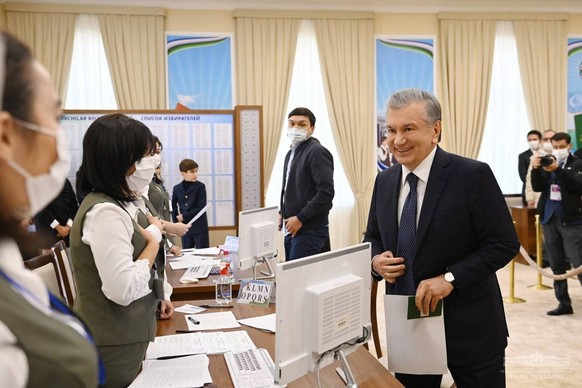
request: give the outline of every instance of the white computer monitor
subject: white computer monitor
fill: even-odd
[[[344,343],[363,343],[370,338],[371,329],[370,308],[371,277],[370,266],[371,252],[369,242],[276,265],[276,290],[275,383],[284,385],[316,369],[319,358],[324,354],[319,367],[323,367],[333,361],[333,349]],[[345,345],[346,349],[355,350],[355,346]]]
[[[238,229],[239,244],[237,269],[241,271],[254,267],[257,260],[267,260],[275,256],[277,251],[276,244],[276,235],[278,227],[278,208],[274,206],[241,211],[239,212]]]

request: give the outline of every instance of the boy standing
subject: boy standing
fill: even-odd
[[[193,160],[189,159],[185,159],[180,162],[179,168],[184,181],[173,187],[172,204],[172,217],[175,222],[187,223],[195,217],[207,204],[206,191],[205,185],[197,180],[198,164]],[[194,222],[189,230],[182,238],[183,248],[205,248],[209,247],[208,221],[205,213]]]

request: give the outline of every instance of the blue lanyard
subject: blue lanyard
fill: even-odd
[[[87,327],[79,320],[72,310],[57,297],[48,290],[47,290],[49,297],[50,305],[53,310],[77,322],[84,330],[84,338],[95,347],[95,341]],[[1,268],[0,271],[0,276],[4,278],[12,287],[23,295],[31,298],[36,301],[39,305],[43,304],[41,300],[29,290],[6,274]],[[105,384],[105,368],[99,352],[97,352],[98,358],[99,378],[99,385],[102,386]]]

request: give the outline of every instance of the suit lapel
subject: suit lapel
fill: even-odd
[[[390,168],[392,173],[387,176],[386,189],[382,202],[388,206],[380,206],[381,213],[377,215],[379,220],[386,220],[387,228],[387,239],[386,241],[388,249],[392,250],[393,254],[396,255],[396,247],[398,235],[398,200],[402,176],[402,168],[399,164]]]
[[[450,163],[449,155],[438,146],[431,169],[420,215],[417,231],[416,251],[421,246],[439,201],[449,175],[448,167]]]

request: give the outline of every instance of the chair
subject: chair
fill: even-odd
[[[377,301],[377,297],[378,281],[372,278],[371,283],[371,295],[370,302],[371,300],[370,310],[370,314],[372,330],[372,337],[376,351],[377,357],[378,359],[382,358],[382,354],[381,345],[378,328],[378,322],[376,305]],[[364,343],[364,347],[369,350],[368,343]]]
[[[24,261],[24,266],[39,276],[51,292],[56,295],[60,295],[64,298],[60,283],[60,278],[58,274],[58,268],[54,256],[51,251]]]
[[[76,284],[72,273],[71,266],[67,253],[65,244],[63,240],[56,242],[51,248],[55,261],[58,268],[58,272],[60,276],[60,284],[63,296],[68,305],[73,308],[76,296]]]

